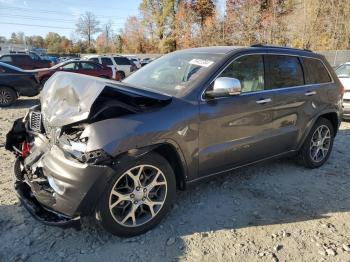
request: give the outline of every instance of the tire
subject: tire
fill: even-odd
[[[4,107],[12,105],[17,99],[17,94],[12,88],[8,87],[0,87],[0,107]]]
[[[45,84],[50,77],[44,77],[41,81],[41,88],[43,88]]]
[[[125,73],[122,71],[118,71],[117,74],[120,74],[120,78],[121,80],[125,79]]]
[[[96,211],[96,218],[103,228],[113,234],[122,237],[130,237],[144,233],[160,223],[170,209],[176,195],[176,184],[175,175],[170,165],[163,157],[158,154],[152,152],[134,161],[125,161],[129,163],[121,164],[118,172],[108,185],[105,191],[99,201]],[[134,179],[141,182],[141,186],[138,191]],[[139,180],[135,177],[142,170]],[[156,202],[159,204],[149,205]],[[134,178],[131,178],[130,171]],[[150,205],[154,213],[152,214]],[[159,174],[156,179],[156,174]]]
[[[329,120],[324,118],[319,118],[316,122],[310,131],[301,148],[298,154],[299,163],[310,169],[317,168],[323,165],[328,159],[331,153],[333,145],[334,139],[334,128],[332,124]],[[319,130],[324,130],[320,132],[324,135],[329,131],[329,139],[326,139],[322,142],[323,139],[319,139]],[[328,148],[328,149],[325,153],[324,150],[319,149],[319,147]],[[317,156],[320,156],[318,160]]]

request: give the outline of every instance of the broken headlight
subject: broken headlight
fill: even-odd
[[[88,139],[87,137],[81,138],[81,135],[84,129],[83,125],[76,127],[72,127],[63,131],[58,141],[59,146],[67,153],[72,157],[83,163],[94,164],[101,164],[110,162],[113,159],[107,153],[102,150],[98,150],[86,152]]]

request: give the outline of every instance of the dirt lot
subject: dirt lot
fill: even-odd
[[[84,219],[82,231],[71,229],[64,230],[57,228],[45,226],[37,222],[20,206],[12,188],[12,175],[13,156],[4,150],[5,135],[15,119],[23,115],[36,100],[30,99],[19,101],[15,107],[0,110],[0,244],[0,261],[172,261],[176,260],[193,261],[350,261],[350,123],[343,123],[335,142],[333,152],[327,164],[316,170],[308,170],[298,166],[292,160],[281,160],[243,169],[195,187],[185,192],[178,192],[178,201],[169,215],[158,227],[144,235],[128,239],[123,239],[110,235],[95,225],[91,219]]]

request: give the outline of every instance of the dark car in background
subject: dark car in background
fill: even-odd
[[[319,168],[329,159],[342,116],[342,98],[344,91],[338,78],[324,57],[311,51],[260,45],[246,48],[224,47],[199,48],[179,51],[165,55],[131,75],[121,82],[107,81],[87,76],[59,72],[53,75],[44,86],[41,97],[41,105],[30,109],[26,117],[16,120],[12,129],[7,136],[6,147],[17,155],[15,188],[24,206],[38,219],[47,224],[65,226],[76,224],[82,216],[92,215],[107,230],[119,236],[132,236],[146,232],[160,222],[176,199],[176,189],[184,189],[189,185],[207,178],[266,160],[287,156],[295,156],[301,164],[308,168]]]
[[[57,71],[63,71],[83,74],[109,79],[119,80],[116,75],[113,74],[113,70],[110,68],[97,63],[91,61],[81,60],[70,60],[58,64],[50,68],[36,70],[38,78],[42,85]]]
[[[6,63],[20,68],[28,70],[32,69],[45,68],[51,67],[53,64],[52,62],[48,60],[43,60],[38,55],[36,60],[31,55],[27,54],[6,54],[0,56],[0,62]]]
[[[36,96],[40,91],[40,85],[39,81],[35,72],[27,72],[19,68],[10,65],[5,63],[0,62],[0,107],[8,106],[12,104],[16,101],[18,97],[23,96],[30,96],[28,97]]]

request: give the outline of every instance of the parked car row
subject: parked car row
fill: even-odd
[[[345,92],[343,98],[343,117],[346,119],[350,119],[350,61],[339,66],[335,71],[345,90]]]
[[[40,91],[40,82],[35,72],[27,71],[21,69],[5,63],[0,62],[0,106],[8,106],[12,104],[16,101],[19,96],[26,96],[30,97],[38,95]]]
[[[94,55],[85,57],[79,60],[78,58],[64,60],[64,61],[55,65],[51,66],[54,63],[47,60],[43,60],[40,56],[30,53],[26,54],[22,53],[12,53],[0,56],[1,69],[0,74],[0,106],[8,106],[14,103],[19,96],[34,96],[38,94],[40,89],[51,76],[56,72],[61,71],[77,73],[104,78],[111,79],[119,81],[130,75],[138,69],[131,59],[121,56],[108,56]]]
[[[31,108],[25,117],[14,122],[12,130],[7,134],[6,149],[10,150],[17,156],[15,174],[15,188],[21,201],[34,217],[47,224],[61,226],[77,226],[82,216],[91,216],[108,231],[119,236],[128,237],[142,234],[159,224],[176,200],[176,189],[185,190],[187,186],[225,172],[266,160],[276,159],[283,156],[294,156],[305,168],[318,168],[326,162],[332,152],[333,142],[341,123],[343,87],[334,71],[323,56],[307,50],[258,45],[246,48],[216,47],[183,50],[168,54],[139,70],[121,82],[92,81],[91,77],[60,72],[55,74],[44,87],[40,106]],[[99,63],[103,58],[114,59],[110,57],[98,57]]]
[[[40,56],[35,56],[28,54],[20,54],[17,53],[13,54],[7,54],[0,56],[0,62],[6,63],[20,68],[22,69],[26,69],[30,70],[31,69],[46,68],[50,67],[54,65],[50,60],[45,60],[40,58]]]
[[[111,68],[117,72],[121,76],[121,80],[127,77],[138,69],[136,66],[129,58],[121,56],[101,55],[88,55],[90,56],[85,56],[84,59],[98,63]]]

